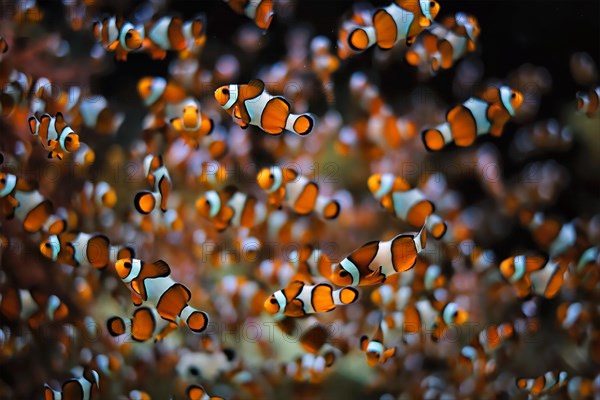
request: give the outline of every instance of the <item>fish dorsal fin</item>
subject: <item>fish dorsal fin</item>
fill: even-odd
[[[152,266],[154,271],[157,273],[156,277],[165,277],[169,275],[171,271],[169,265],[163,260],[158,260],[153,263],[147,266]]]
[[[253,79],[247,84],[248,90],[247,88],[248,92],[243,94],[246,99],[253,98],[259,95],[264,91],[265,87],[265,85],[263,81],[258,79]]]
[[[304,283],[300,281],[292,281],[286,288],[283,292],[289,304],[293,299],[300,294],[304,286]]]

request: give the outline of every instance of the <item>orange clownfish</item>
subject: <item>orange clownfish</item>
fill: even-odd
[[[188,145],[197,149],[200,145],[199,140],[212,133],[214,126],[214,121],[200,110],[200,105],[196,99],[192,98],[189,98],[180,104],[183,108],[183,114],[179,117],[171,118],[169,121],[172,127],[178,132]]]
[[[115,51],[117,60],[127,61],[127,53],[141,48],[144,40],[145,31],[142,25],[136,27],[131,22],[123,21],[113,16],[100,21],[96,21],[93,25],[93,30],[96,40],[101,43],[104,48],[109,51]]]
[[[6,289],[0,296],[0,315],[8,320],[12,321],[21,320],[27,322],[31,328],[37,328],[44,319],[53,320],[61,320],[67,317],[68,313],[68,307],[55,295],[49,295],[37,289],[24,290],[10,287]]]
[[[63,399],[76,400],[91,400],[95,385],[98,390],[99,388],[99,374],[94,370],[84,371],[83,375],[77,378],[73,378],[67,381],[62,385],[62,389],[59,391],[53,389],[47,384],[44,385],[45,390],[45,400],[59,400]]]
[[[88,96],[82,96],[80,89],[77,88],[69,98],[75,101],[70,105],[71,109],[70,111],[73,116],[72,121],[72,126],[77,127],[84,126],[97,132],[103,135],[111,135],[116,133],[122,124],[125,118],[125,114],[120,112],[115,112],[110,108],[107,99],[103,96],[98,95]]]
[[[83,215],[91,215],[105,209],[113,209],[117,202],[117,195],[115,189],[106,182],[102,181],[95,183],[88,181],[86,181],[81,191],[74,196],[73,205]]]
[[[422,226],[426,223],[426,229],[431,232],[433,237],[436,239],[443,237],[447,229],[447,225],[440,217],[433,213],[435,208],[434,204],[428,200],[420,189],[416,188],[411,189],[409,184],[404,179],[397,177],[389,173],[384,174],[374,174],[369,177],[368,182],[368,186],[370,191],[383,207],[400,219],[406,221],[414,226]]]
[[[273,167],[262,169],[257,176],[257,181],[260,187],[268,193],[269,197],[270,203],[278,207],[284,202],[290,206],[297,214],[304,215],[314,211],[319,215],[325,219],[335,219],[339,214],[340,210],[340,206],[338,202],[327,198],[319,194],[319,188],[317,183],[308,179],[300,174],[292,168],[282,168],[278,166],[271,166]]]
[[[125,258],[117,261],[116,268],[118,275],[131,291],[134,304],[139,305],[145,300],[154,306],[161,318],[171,322],[178,323],[181,319],[194,333],[199,333],[205,330],[208,325],[208,315],[204,312],[196,309],[188,305],[191,295],[190,291],[183,285],[174,281],[170,276],[171,272],[170,268],[166,262],[159,260],[153,263],[146,263],[138,259]]]
[[[600,107],[600,87],[596,87],[596,88],[589,90],[588,93],[578,92],[576,96],[577,100],[577,111],[580,113],[585,113],[588,117],[592,117],[599,113]]]
[[[329,257],[319,249],[315,248],[310,245],[305,245],[298,251],[295,250],[290,253],[289,258],[296,271],[299,273],[308,275],[310,277],[323,277],[328,279],[331,275],[333,263]]]
[[[418,254],[425,248],[426,242],[425,225],[417,234],[406,233],[400,234],[388,241],[373,241],[365,244],[357,249],[335,266],[330,278],[332,282],[339,286],[368,286],[383,283],[387,276],[406,271],[415,265]]]
[[[285,315],[291,317],[301,317],[311,313],[327,312],[333,310],[340,305],[346,305],[354,303],[358,298],[358,292],[355,288],[349,287],[345,287],[334,291],[331,285],[323,283],[313,286],[306,285],[300,281],[294,281],[285,288],[276,292],[272,295],[264,302],[264,306],[267,312],[278,315]]]
[[[4,215],[7,219],[11,219],[15,217],[22,222],[24,230],[30,233],[34,233],[42,230],[51,234],[59,234],[63,232],[67,229],[67,220],[58,215],[53,215],[53,207],[51,202],[45,198],[27,182],[20,178],[12,174],[0,173],[0,204]]]
[[[248,311],[248,315],[259,315],[262,308],[262,304],[266,295],[257,282],[242,276],[228,275],[223,277],[218,285],[218,289],[225,299],[231,303],[235,309],[239,309],[243,308]]]
[[[65,121],[61,113],[57,113],[55,117],[45,114],[38,120],[35,116],[31,116],[28,121],[31,133],[39,138],[44,148],[49,151],[48,158],[52,158],[56,156],[59,159],[63,159],[64,155],[76,151],[80,146],[79,137]]]
[[[118,316],[113,316],[107,320],[107,328],[110,336],[117,337],[127,333],[134,341],[143,342],[152,339],[156,342],[163,340],[169,334],[177,328],[176,323],[161,319],[155,308],[143,306],[136,309],[133,313],[132,317],[125,319]]]
[[[387,50],[392,48],[402,40],[406,39],[407,45],[411,44],[419,33],[426,27],[430,26],[433,20],[437,15],[440,8],[438,3],[434,1],[396,0],[386,7],[377,9],[373,14],[371,26],[358,27],[348,34],[348,43],[351,49],[357,52],[364,51],[376,44],[383,50]]]
[[[348,37],[350,33],[360,28],[364,28],[367,32],[372,33],[372,9],[355,6],[349,18],[344,20],[338,32],[337,48],[338,50],[338,57],[343,60],[351,56],[359,53],[361,51],[355,51],[354,48],[364,47],[357,43],[351,44]],[[372,41],[366,45],[369,47],[374,45],[374,37],[367,36],[367,40]],[[359,41],[361,40],[360,36],[356,36],[355,40]]]
[[[250,229],[264,222],[266,215],[266,208],[264,204],[260,202],[253,195],[249,195],[239,192],[234,186],[229,186],[220,191],[210,190],[203,196],[196,201],[196,208],[199,215],[215,222],[215,227],[220,231],[224,230],[231,225]]]
[[[246,128],[250,125],[257,126],[271,135],[278,135],[288,130],[302,136],[309,134],[313,129],[315,122],[314,116],[310,114],[293,114],[289,103],[284,97],[271,95],[266,91],[264,82],[258,79],[254,79],[245,85],[232,84],[218,88],[215,92],[215,98],[222,107],[240,127]]]
[[[148,33],[147,37],[144,42],[149,49],[153,59],[164,59],[168,50],[176,51],[183,55],[189,54],[193,46],[198,47],[202,46],[206,40],[206,21],[204,16],[198,16],[192,20],[186,21],[178,17],[174,17],[164,16],[155,21],[150,28],[147,29]]]
[[[58,261],[75,267],[86,266],[90,265],[98,269],[103,269],[111,262],[115,262],[120,258],[134,257],[134,250],[126,245],[122,247],[111,245],[107,236],[97,233],[90,234],[81,232],[69,232],[58,235],[51,235],[40,244],[40,250],[42,254],[53,261]]]
[[[486,89],[482,98],[470,98],[461,105],[457,105],[447,113],[445,122],[434,128],[424,130],[422,134],[423,143],[428,151],[438,151],[454,141],[458,147],[466,147],[471,145],[477,137],[488,133],[497,138],[501,135],[505,124],[512,118],[523,103],[523,97],[521,93],[506,86],[497,87],[491,86]]]
[[[143,164],[146,177],[152,187],[152,191],[148,190],[141,191],[136,194],[134,200],[134,206],[139,213],[145,215],[150,214],[158,204],[162,212],[167,212],[167,203],[172,187],[172,182],[168,171],[164,164],[161,156],[157,156],[147,155],[144,160]]]
[[[225,400],[221,397],[215,396],[210,396],[202,386],[197,384],[192,384],[186,388],[186,394],[189,400]]]
[[[558,292],[563,284],[566,267],[553,260],[547,262],[546,258],[539,256],[534,256],[518,255],[518,256],[507,258],[500,265],[500,272],[515,287],[518,297],[525,297],[533,293],[548,298],[554,297]]]
[[[224,0],[236,13],[245,15],[249,18],[253,20],[258,27],[264,30],[268,29],[272,21],[274,15],[273,8],[273,0]]]
[[[534,378],[516,378],[516,384],[519,389],[525,391],[531,395],[536,397],[555,393],[567,384],[567,374],[564,370],[557,373],[554,371],[547,371],[544,375]]]
[[[161,77],[143,77],[138,83],[137,87],[138,93],[142,99],[145,106],[150,107],[157,104],[170,103],[178,103],[183,101],[186,96],[186,92],[184,88],[176,84],[172,83]]]
[[[386,349],[384,345],[384,336],[381,324],[379,324],[375,333],[372,339],[365,335],[362,336],[360,340],[360,346],[362,351],[366,353],[367,357],[367,364],[372,367],[373,367],[379,364],[384,364],[385,362],[396,354],[396,347],[388,348]]]

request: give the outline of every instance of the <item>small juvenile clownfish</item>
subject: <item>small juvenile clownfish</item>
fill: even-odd
[[[425,225],[417,234],[407,233],[400,234],[388,241],[373,241],[365,244],[357,249],[335,266],[330,278],[332,282],[339,286],[368,286],[383,283],[387,276],[403,272],[410,269],[416,264],[417,256],[425,247],[426,243]]]
[[[389,359],[395,356],[397,350],[396,347],[388,348],[386,350],[384,343],[384,334],[380,323],[378,326],[372,339],[365,335],[360,338],[360,346],[362,351],[366,353],[367,357],[367,363],[371,368],[379,364],[384,364]]]
[[[567,384],[568,375],[565,371],[556,372],[554,371],[547,371],[544,375],[534,378],[516,378],[516,385],[519,389],[527,392],[531,396],[541,396],[555,393]]]
[[[315,122],[314,116],[310,114],[293,114],[289,103],[283,96],[273,96],[266,91],[264,82],[258,79],[253,79],[248,84],[242,85],[232,84],[218,88],[215,92],[215,98],[221,106],[233,119],[241,127],[246,129],[249,125],[253,125],[272,135],[278,135],[287,130],[302,136],[309,134],[313,129]]]
[[[215,222],[215,227],[220,231],[224,230],[231,225],[244,228],[251,229],[265,221],[266,213],[266,208],[264,204],[260,202],[253,195],[249,195],[239,192],[234,186],[229,186],[219,192],[212,190],[207,192],[200,198],[196,202],[196,208],[199,215]]]
[[[166,262],[159,260],[153,263],[146,263],[138,259],[126,258],[117,261],[115,267],[120,278],[125,283],[132,293],[132,299],[135,305],[141,305],[144,300],[155,306],[161,318],[171,322],[178,323],[181,319],[194,333],[200,333],[208,327],[208,314],[187,305],[191,298],[191,293],[183,284],[175,282],[170,276],[171,272],[170,268]]]
[[[138,50],[142,47],[145,33],[143,25],[135,26],[131,22],[123,21],[113,16],[100,21],[96,21],[93,25],[93,31],[96,39],[107,51],[115,51],[117,60],[126,61],[128,52]]]
[[[106,182],[102,181],[95,183],[86,180],[82,189],[74,197],[72,205],[84,215],[90,215],[98,212],[104,209],[113,209],[117,202],[117,195],[115,189]]]
[[[43,320],[62,320],[68,316],[68,307],[55,295],[49,295],[37,289],[32,289],[28,290],[12,288],[8,288],[0,294],[0,315],[8,320],[13,321],[21,320],[26,322],[32,329],[39,327]]]
[[[435,207],[433,203],[427,199],[421,190],[417,188],[411,188],[409,184],[404,179],[397,177],[390,173],[383,174],[374,174],[370,176],[367,183],[370,191],[385,209],[400,219],[409,223],[414,226],[422,226],[427,223],[426,228],[436,240],[443,237],[447,229],[446,223],[438,216],[434,213]]]
[[[172,332],[177,329],[177,324],[173,322],[162,319],[159,315],[155,308],[142,306],[136,309],[131,318],[124,318],[117,316],[113,316],[107,320],[107,328],[110,335],[116,337],[126,334],[134,340],[140,342],[144,342],[153,339],[157,342],[162,340]]]
[[[45,114],[38,120],[35,116],[31,116],[28,121],[31,133],[39,138],[44,148],[49,151],[48,158],[56,157],[61,160],[67,154],[76,151],[80,146],[79,137],[65,121],[61,113],[57,113],[55,117]]]
[[[590,89],[587,93],[581,92],[576,93],[577,103],[577,111],[580,113],[584,113],[590,118],[595,116],[599,113],[600,109],[600,86],[593,89]]]
[[[144,77],[138,82],[137,89],[139,94],[143,101],[145,106],[150,107],[158,104],[171,103],[177,103],[181,102],[185,99],[186,95],[185,89],[179,85],[168,81],[164,78],[160,77]]]
[[[253,20],[260,29],[267,30],[271,23],[274,15],[273,8],[273,0],[224,0],[236,13],[245,15],[249,18]]]
[[[143,164],[146,177],[152,187],[152,191],[148,190],[141,191],[136,194],[134,200],[134,206],[139,213],[145,215],[150,214],[158,204],[162,212],[167,212],[167,203],[172,187],[172,182],[168,171],[163,162],[162,156],[147,155],[144,160]]]
[[[545,257],[534,255],[518,255],[516,256],[507,258],[500,263],[499,269],[502,276],[510,282],[516,290],[518,297],[525,297],[530,293],[531,287],[531,283],[530,276],[531,272],[539,270],[546,264],[547,260]]]
[[[215,396],[210,396],[202,386],[197,384],[192,384],[186,388],[186,394],[189,400],[225,400],[221,397]]]
[[[365,51],[376,43],[380,49],[387,50],[392,48],[401,41],[406,39],[406,44],[410,46],[416,37],[422,30],[430,25],[437,15],[440,8],[438,3],[434,1],[396,0],[386,7],[377,9],[373,14],[372,19],[372,25],[365,27],[358,27],[348,34],[348,43],[351,49],[357,52]]]
[[[327,198],[319,194],[319,187],[317,183],[308,179],[300,174],[292,168],[282,168],[278,166],[273,166],[261,170],[257,176],[257,181],[260,187],[268,193],[270,203],[279,208],[283,202],[290,206],[295,212],[301,215],[305,215],[314,211],[324,219],[336,219],[340,211],[340,206],[338,202]]]
[[[97,233],[69,232],[58,235],[51,235],[40,244],[40,252],[49,259],[76,267],[92,265],[96,269],[104,269],[109,263],[113,263],[122,258],[134,257],[134,250],[126,246],[115,246],[110,244],[110,240],[105,235]]]
[[[115,112],[110,108],[107,100],[104,96],[98,95],[84,96],[83,99],[80,88],[72,88],[73,94],[69,94],[70,103],[67,107],[72,115],[72,126],[78,128],[82,126],[93,130],[102,135],[112,135],[116,133],[124,121],[126,114],[119,112]]]
[[[488,133],[497,138],[501,135],[505,124],[512,118],[523,103],[523,97],[521,93],[506,86],[497,87],[489,86],[485,91],[482,98],[470,98],[461,105],[457,105],[446,114],[446,121],[434,128],[424,130],[422,134],[423,143],[428,151],[439,151],[452,142],[461,147],[471,146],[477,137]]]
[[[453,302],[446,303],[439,309],[434,308],[429,300],[420,300],[407,305],[403,310],[393,312],[385,316],[383,323],[389,329],[399,329],[404,333],[413,334],[421,332],[431,332],[431,339],[437,341],[443,337],[448,327],[454,325],[463,325],[468,319],[468,313]]]
[[[327,255],[320,250],[310,245],[305,245],[300,248],[299,252],[295,250],[290,253],[289,258],[296,271],[302,274],[307,275],[312,278],[318,277],[322,277],[327,279],[331,276],[333,263]]]
[[[94,390],[94,385],[99,390],[99,374],[94,370],[85,370],[83,375],[77,378],[72,378],[64,383],[60,391],[52,389],[48,384],[44,384],[45,400],[91,400]]]
[[[561,263],[555,260],[550,260],[543,268],[530,273],[531,289],[532,293],[549,299],[554,297],[562,287],[568,267],[567,265],[561,265]]]
[[[558,220],[546,216],[541,212],[532,212],[528,210],[523,210],[519,216],[522,224],[529,228],[535,241],[539,246],[548,251],[550,257],[556,257],[564,254],[576,244],[577,240],[577,231],[573,223],[567,223],[563,224]]]
[[[334,291],[331,285],[323,283],[313,286],[306,285],[300,281],[295,281],[289,284],[287,288],[277,291],[267,299],[264,303],[265,310],[271,314],[284,315],[291,317],[300,317],[310,314],[334,310],[336,306],[353,304],[358,298],[358,292],[355,288],[349,287],[345,287]]]
[[[204,16],[198,16],[192,20],[186,21],[178,17],[174,17],[164,16],[153,22],[151,26],[147,29],[148,33],[147,38],[143,41],[154,59],[164,59],[169,50],[178,52],[185,57],[191,52],[192,46],[199,47],[205,43],[206,39],[206,20]]]
[[[3,214],[7,219],[11,219],[15,217],[22,222],[24,230],[30,233],[34,233],[42,230],[51,234],[59,234],[63,232],[67,229],[67,223],[66,219],[54,214],[52,203],[41,195],[39,191],[35,190],[32,185],[12,174],[0,173],[0,204]]]
[[[183,108],[181,116],[169,119],[170,125],[177,131],[189,146],[197,149],[200,145],[199,140],[212,133],[214,126],[213,120],[200,110],[200,104],[195,98],[189,98],[180,104]]]

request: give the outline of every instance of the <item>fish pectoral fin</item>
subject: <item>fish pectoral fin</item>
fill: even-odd
[[[287,316],[294,317],[301,317],[305,315],[305,314],[302,301],[298,299],[295,299],[290,302],[288,302],[288,306],[286,308],[285,313]]]
[[[366,352],[369,341],[369,337],[365,335],[363,335],[360,339],[360,347],[362,351]]]

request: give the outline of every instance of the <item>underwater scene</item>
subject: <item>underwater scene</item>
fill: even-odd
[[[358,0],[5,0],[0,2],[0,399],[80,400],[343,399],[382,400],[441,399],[600,399],[600,3],[596,0]]]

